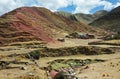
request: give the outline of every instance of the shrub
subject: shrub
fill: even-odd
[[[33,56],[33,58],[38,60],[40,58],[40,54],[39,50],[35,50],[29,53],[32,58]]]

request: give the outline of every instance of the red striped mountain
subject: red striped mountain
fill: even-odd
[[[62,16],[60,16],[54,13],[47,9],[39,7],[20,7],[22,8],[18,8],[1,16],[0,19],[0,43],[2,44],[6,43],[19,42],[35,40],[43,41],[48,42],[55,42],[55,37],[58,36],[63,35],[64,33],[75,32],[73,31],[86,32],[97,33],[98,31],[94,28],[90,26],[82,24],[83,23],[73,21]]]

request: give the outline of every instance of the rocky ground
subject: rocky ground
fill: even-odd
[[[23,56],[12,56],[8,57],[8,55],[15,54],[24,54],[34,50],[38,50],[39,48],[35,47],[27,48],[19,46],[14,46],[0,47],[0,61],[17,61],[17,64],[13,63],[10,63],[7,68],[8,69],[4,68],[0,70],[0,79],[34,79],[48,79],[46,73],[46,71],[42,68],[50,66],[49,65],[48,62],[51,62],[58,59],[83,59],[81,60],[88,59],[97,59],[106,60],[108,61],[88,64],[84,66],[76,68],[76,70],[77,76],[81,78],[82,79],[119,79],[120,77],[120,57],[119,53],[120,53],[119,49],[120,47],[118,46],[104,45],[106,46],[100,45],[96,45],[105,48],[110,47],[114,48],[115,53],[114,54],[110,54],[92,55],[82,55],[84,54],[76,55],[67,56],[51,57],[44,57],[39,59],[34,62],[32,60],[28,59]],[[89,45],[87,43],[92,41],[96,41],[96,39],[87,40],[75,39],[68,39],[64,42],[66,43],[60,43],[56,45],[54,44],[49,44],[48,47],[56,48],[63,47],[70,47],[71,45],[76,46],[82,45],[87,46]],[[18,62],[23,62],[22,64],[18,64]],[[27,64],[24,64],[24,62],[27,62]],[[86,67],[87,65],[87,69]]]

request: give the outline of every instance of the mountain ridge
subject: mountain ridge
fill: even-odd
[[[119,24],[120,16],[120,6],[116,8],[110,11],[110,12],[103,16],[95,20],[94,22],[90,23],[90,25],[102,28],[103,29],[110,30],[115,32],[119,32],[120,30],[120,22]]]
[[[61,15],[65,17],[74,21],[83,22],[81,23],[88,24],[99,18],[104,15],[108,13],[108,12],[104,10],[100,10],[98,11],[93,14],[86,14],[80,13],[72,14],[65,12],[60,11],[62,12],[56,12],[56,14]]]
[[[39,7],[20,7],[22,8],[18,8],[1,16],[0,19],[0,42],[1,44],[13,42],[20,41],[25,41],[36,40],[48,42],[54,42],[56,41],[56,37],[62,36],[65,34],[63,33],[68,33],[76,31],[82,32],[86,32],[97,33],[96,28],[90,27],[92,26],[85,25],[82,23],[73,21],[62,16],[59,16],[56,14],[47,9]],[[5,35],[7,35],[10,37],[5,37]],[[19,34],[16,34],[17,33]]]

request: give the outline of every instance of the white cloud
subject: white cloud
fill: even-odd
[[[113,6],[116,7],[120,6],[120,1],[120,0],[119,0],[118,4],[117,2],[116,5]]]
[[[115,7],[114,6],[112,3],[111,3],[107,1],[100,1],[100,3],[99,4],[104,6],[104,10],[110,10]]]
[[[107,1],[99,0],[74,0],[73,3],[73,4],[77,6],[74,12],[75,13],[82,13],[80,12],[84,13],[89,14],[91,10],[91,9],[95,8],[99,6],[104,6],[104,10],[111,10],[113,8],[113,4]]]
[[[0,3],[0,14],[2,14],[9,11],[21,6],[23,6],[22,3],[17,2],[13,0],[1,0]]]
[[[72,4],[72,0],[36,0],[40,5],[41,6],[45,7],[53,11],[55,11],[60,8],[66,7]]]
[[[74,12],[75,13],[80,13],[78,12],[85,13],[89,13],[89,12],[92,8],[96,7],[98,2],[100,1],[97,0],[74,0],[73,3],[75,6],[76,4],[76,8]]]
[[[45,7],[51,10],[52,11],[56,11],[60,8],[62,8],[72,5],[76,6],[75,11],[72,12],[74,13],[90,13],[91,10],[95,8],[100,6],[104,6],[104,10],[111,10],[111,9],[120,5],[120,1],[115,4],[113,4],[106,0],[0,0],[0,15],[4,13],[19,7],[24,6],[40,6]]]

